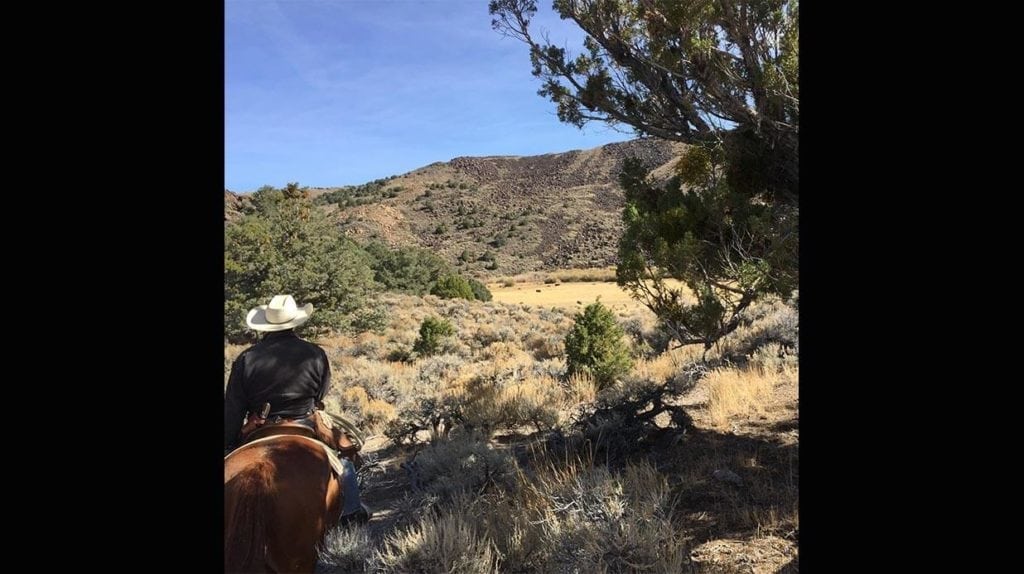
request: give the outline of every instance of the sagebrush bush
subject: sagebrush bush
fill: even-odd
[[[501,409],[500,417],[503,426],[514,427],[522,425],[531,425],[539,431],[546,431],[556,428],[560,422],[560,411],[564,405],[565,395],[557,381],[549,377],[531,378],[503,387],[499,398]]]
[[[768,296],[758,303],[745,310],[741,317],[740,327],[720,341],[719,353],[722,358],[737,361],[746,359],[763,347],[773,345],[781,345],[784,350],[791,350],[795,353],[798,349],[799,339],[799,312],[795,306],[796,302],[787,303],[775,296]]]
[[[485,434],[466,432],[447,440],[435,441],[418,453],[413,463],[420,480],[420,486],[427,492],[438,496],[444,500],[450,500],[462,493],[476,493],[486,487],[511,487],[516,466],[507,450],[494,448],[489,443]]]
[[[352,330],[358,333],[364,332],[383,333],[388,325],[388,311],[383,306],[377,305],[373,305],[356,310],[353,314],[351,321]]]
[[[532,352],[534,357],[538,360],[543,360],[562,356],[564,353],[564,342],[557,336],[534,332],[528,335],[524,343],[525,347]]]
[[[375,563],[376,559],[373,542],[366,527],[355,526],[351,527],[336,527],[327,533],[323,542],[318,549],[318,561],[316,572],[322,574],[370,573],[376,571]]]
[[[386,424],[397,416],[397,412],[394,406],[383,400],[371,398],[365,389],[359,386],[350,386],[343,389],[336,400],[337,408],[351,418],[352,422],[365,431],[370,433],[374,433],[383,428]]]
[[[614,314],[599,301],[587,306],[582,313],[576,315],[574,325],[565,338],[565,348],[567,360],[567,373],[570,377],[577,372],[589,373],[602,388],[630,370],[633,363],[628,343],[623,340],[624,334],[623,330],[617,323]]]
[[[508,570],[548,572],[686,572],[688,557],[687,546],[672,522],[673,500],[666,476],[647,463],[628,464],[622,472],[612,472],[607,467],[577,460],[541,465],[533,472],[518,470],[514,487],[498,500],[488,501],[488,512],[482,512],[480,520],[487,521],[486,530],[501,553],[503,567]]]
[[[420,389],[428,389],[432,392],[440,390],[444,382],[455,379],[466,366],[465,362],[461,357],[450,354],[437,354],[439,355],[422,358],[415,363],[418,370],[415,382],[415,386]]]
[[[397,415],[386,423],[384,434],[396,443],[416,442],[417,434],[422,431],[429,431],[431,440],[446,438],[453,427],[462,421],[463,404],[457,396],[421,395],[397,411]]]
[[[377,559],[384,573],[418,573],[487,574],[498,572],[498,556],[493,546],[478,528],[473,509],[467,500],[462,503],[453,505],[449,512],[427,514],[416,523],[387,537],[382,550],[377,552]]]

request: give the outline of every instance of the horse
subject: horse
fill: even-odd
[[[344,503],[341,483],[333,472],[328,457],[320,444],[304,436],[278,435],[244,445],[230,454],[225,460],[225,573],[235,572],[258,573],[313,572],[317,559],[317,549],[327,531],[338,523]]]

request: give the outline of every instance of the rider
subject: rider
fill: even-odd
[[[330,364],[324,349],[299,337],[293,330],[308,321],[313,311],[313,304],[307,304],[300,309],[291,295],[275,295],[269,303],[250,310],[246,318],[247,327],[255,331],[265,333],[261,341],[241,353],[233,363],[225,394],[225,455],[239,445],[243,422],[248,412],[247,430],[263,422],[262,414],[266,414],[266,420],[287,420],[309,424],[317,405],[321,405],[330,385]],[[341,522],[365,522],[369,517],[367,510],[360,504],[356,471],[350,459],[341,458],[345,471],[342,479],[344,491],[344,506]],[[270,403],[270,413],[260,413],[262,405]]]

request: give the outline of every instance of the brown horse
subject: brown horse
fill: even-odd
[[[338,522],[343,506],[342,488],[322,447],[310,439],[299,436],[274,436],[239,448],[225,459],[225,572],[268,573],[299,572],[313,572],[317,559],[317,548],[327,530]]]

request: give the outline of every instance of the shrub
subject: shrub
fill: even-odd
[[[493,297],[486,285],[476,279],[470,278],[468,282],[476,300],[485,301],[491,301]]]
[[[382,428],[397,416],[397,411],[392,405],[385,401],[375,399],[371,399],[366,404],[363,411],[363,422],[368,430],[376,431]]]
[[[761,301],[745,310],[740,316],[740,326],[732,333],[722,339],[720,345],[722,358],[734,361],[742,361],[762,348],[780,346],[787,351],[798,349],[799,335],[799,313],[796,307],[798,299],[787,303],[775,296],[766,296]]]
[[[374,549],[372,540],[366,527],[356,527],[352,528],[339,526],[328,532],[323,542],[318,549],[319,562],[317,572],[343,573],[366,572],[372,572],[376,570]]]
[[[484,436],[464,433],[447,440],[436,441],[420,451],[410,463],[424,490],[441,498],[450,500],[463,493],[476,493],[485,487],[493,484],[511,487],[513,482],[515,467],[509,451],[492,447]]]
[[[545,431],[555,428],[559,422],[559,412],[561,405],[561,392],[557,384],[553,379],[543,377],[527,379],[521,382],[509,385],[502,389],[500,399],[501,412],[500,417],[502,425],[514,427],[525,424],[533,425],[538,431]]]
[[[416,523],[407,528],[398,530],[385,539],[384,548],[376,554],[383,572],[442,572],[458,574],[470,574],[498,572],[499,556],[486,536],[476,525],[476,514],[464,502],[454,506],[452,513],[431,514],[423,517]]]
[[[453,274],[441,277],[430,291],[430,293],[439,297],[447,299],[460,298],[470,300],[474,300],[474,292],[469,282],[463,276]]]
[[[439,350],[441,343],[444,338],[455,334],[455,330],[451,323],[446,320],[436,318],[432,316],[428,316],[422,321],[419,332],[419,337],[414,344],[413,351],[421,355],[431,355],[435,353]]]
[[[351,322],[352,328],[355,332],[360,333],[370,331],[378,334],[382,334],[388,325],[388,313],[386,309],[379,305],[362,308],[354,312]]]
[[[313,303],[316,311],[303,329],[311,335],[348,327],[351,314],[362,307],[363,301],[373,287],[373,274],[367,254],[356,244],[343,236],[333,223],[309,198],[305,190],[292,183],[282,190],[266,186],[253,194],[254,211],[239,222],[225,227],[224,302],[224,335],[232,342],[250,342],[254,336],[245,328],[244,317],[249,308],[265,303],[275,294],[292,294],[299,304]]]
[[[502,422],[502,406],[499,395],[501,383],[496,376],[489,376],[479,375],[465,381],[448,396],[456,401],[459,415],[456,420],[462,427],[471,431],[478,432],[489,437]]]
[[[396,417],[389,420],[384,431],[385,435],[395,443],[416,442],[419,431],[430,431],[430,440],[438,440],[446,437],[453,427],[461,421],[463,404],[458,398],[450,396],[443,397],[431,396],[422,396],[401,410]]]
[[[617,324],[613,313],[598,301],[587,306],[582,313],[575,315],[575,323],[565,339],[568,374],[585,373],[590,374],[602,389],[631,368],[633,363],[629,350],[629,345],[623,341],[624,330]]]
[[[373,258],[372,266],[376,280],[388,290],[415,295],[425,295],[441,276],[451,273],[451,267],[442,259],[429,250],[413,247],[401,247],[393,250],[383,243],[373,241],[364,248]]]

